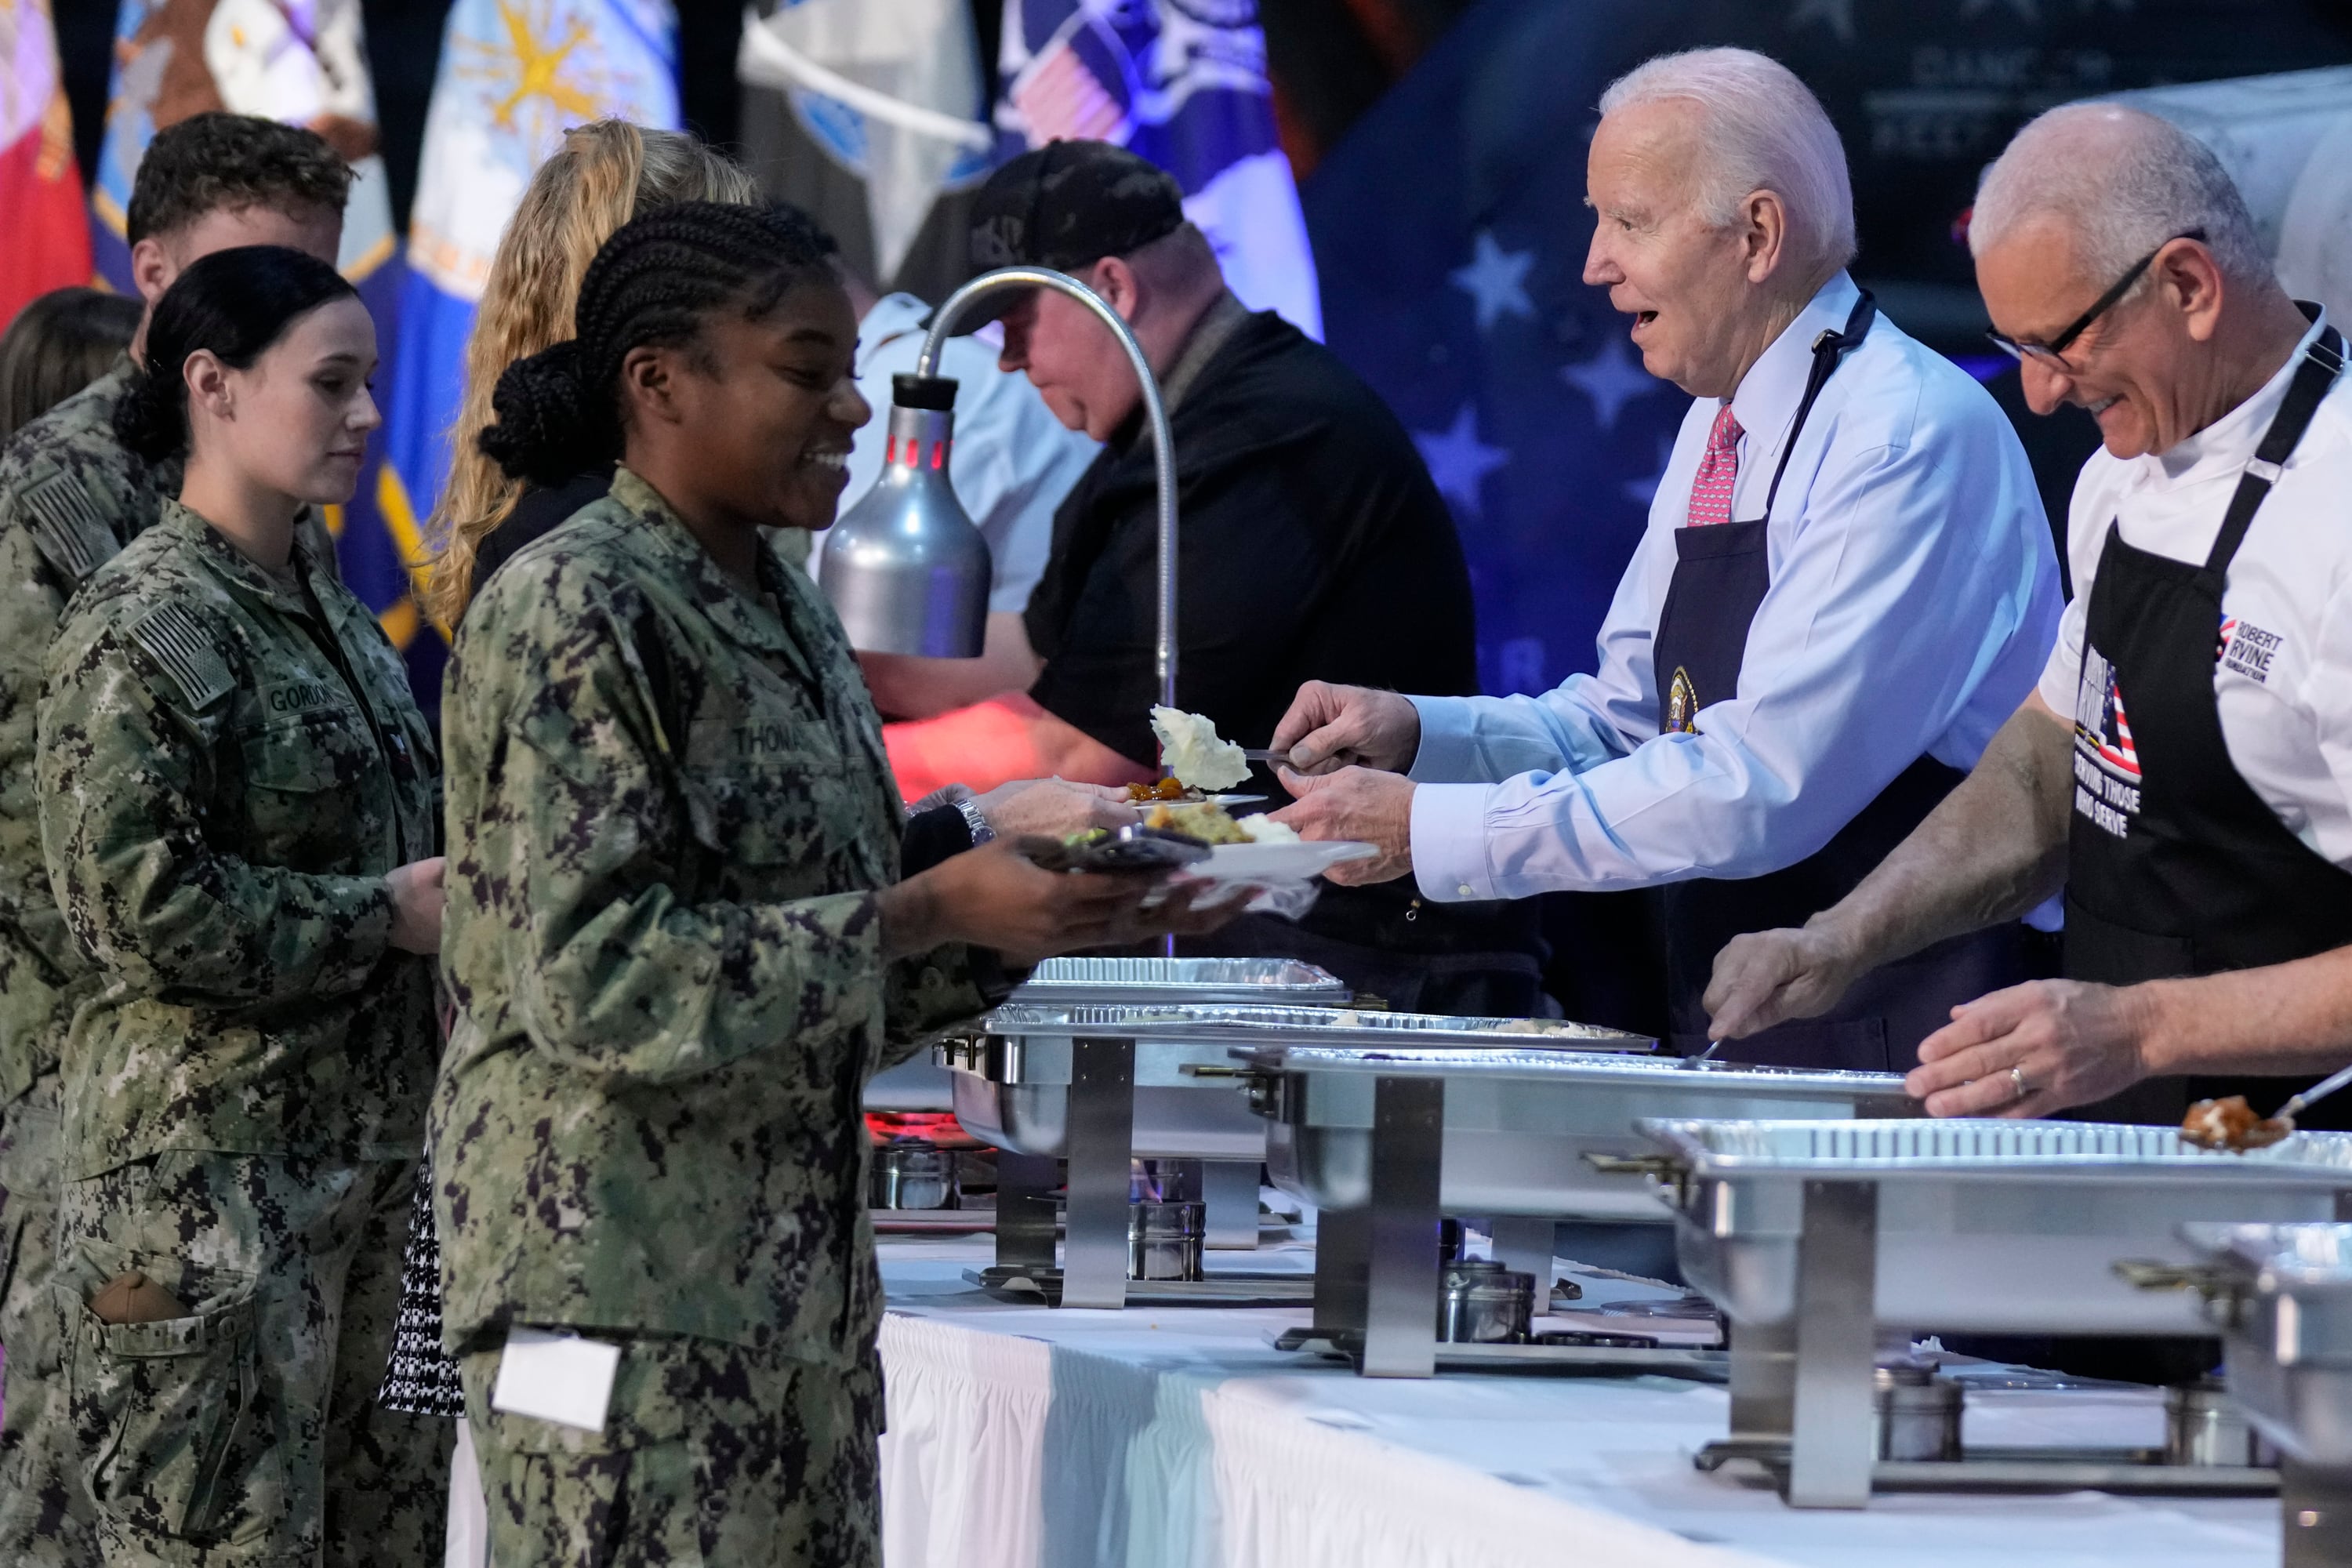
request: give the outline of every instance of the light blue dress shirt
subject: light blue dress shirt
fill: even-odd
[[[2025,454],[2004,414],[1966,373],[1909,338],[1883,315],[1824,386],[1797,441],[1767,528],[1769,586],[1751,623],[1737,693],[1697,712],[1697,733],[1661,734],[1653,650],[1694,479],[1719,400],[1699,399],[1685,416],[1638,546],[1599,635],[1599,668],[1539,697],[1413,698],[1423,721],[1411,835],[1417,882],[1431,900],[1482,900],[1765,874],[1807,858],[1924,752],[1965,772],[2035,685],[2063,611],[2053,542]],[[1731,399],[1742,436],[1732,519],[1760,515],[1822,331],[1843,331],[1858,289],[1840,272],[1756,361]]]
[[[948,339],[938,372],[959,381],[950,473],[958,498],[990,544],[993,563],[990,613],[1020,614],[1025,607],[1050,555],[1054,513],[1099,450],[1098,443],[1061,425],[1024,374],[998,370],[995,347],[975,335]],[[862,321],[856,373],[860,391],[874,409],[874,417],[855,436],[838,514],[845,515],[877,482],[887,435],[894,374],[914,373],[930,308],[915,296],[896,292],[880,300]],[[813,575],[821,573],[822,538],[810,562]]]

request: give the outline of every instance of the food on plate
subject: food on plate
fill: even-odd
[[[1155,802],[1197,802],[1206,798],[1201,791],[1189,788],[1175,776],[1168,776],[1152,783],[1131,783],[1125,786],[1129,804],[1140,805]]]
[[[1154,806],[1143,816],[1146,827],[1185,835],[1213,846],[1254,843],[1297,842],[1299,837],[1294,829],[1259,816],[1236,819],[1218,805],[1204,803],[1164,803]]]
[[[1155,706],[1150,711],[1151,728],[1162,745],[1164,760],[1170,771],[1183,786],[1206,792],[1227,790],[1243,782],[1248,775],[1248,763],[1242,748],[1219,737],[1211,720],[1171,708]]]
[[[2243,1096],[2231,1096],[2218,1100],[2203,1100],[2189,1108],[2180,1132],[2184,1141],[2204,1148],[2241,1152],[2278,1143],[2294,1131],[2292,1123],[2278,1118],[2257,1118]]]

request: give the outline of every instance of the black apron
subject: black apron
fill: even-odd
[[[1850,821],[1823,848],[1797,865],[1751,879],[1685,880],[1664,888],[1670,1045],[1685,1055],[1706,1048],[1707,1018],[1701,1001],[1717,954],[1737,934],[1797,925],[1842,899],[1919,824],[1961,778],[1960,772],[1923,754]],[[1876,314],[1873,296],[1864,289],[1842,333],[1825,331],[1815,340],[1810,376],[1772,480],[1763,515],[1752,521],[1676,529],[1677,560],[1653,645],[1661,732],[1695,731],[1701,709],[1736,694],[1751,623],[1769,584],[1767,531],[1772,504],[1810,409],[1847,351],[1862,343]],[[1793,1021],[1720,1047],[1723,1058],[1785,1066],[1904,1071],[1915,1064],[1917,1042],[1948,1022],[1949,1007],[2024,978],[2021,930],[2012,923],[1945,942],[1864,977],[1833,1011],[1821,1018]]]
[[[2074,816],[2070,834],[2064,972],[2072,978],[2118,985],[2285,963],[2352,943],[2352,875],[2322,857],[2286,828],[2232,764],[2214,691],[2228,569],[2273,480],[2342,368],[2342,341],[2331,326],[2309,350],[2236,489],[2208,558],[2201,565],[2176,561],[2127,545],[2111,522],[2087,607],[2084,661],[2075,716]],[[2086,1120],[2177,1123],[2192,1099],[2241,1092],[2265,1113],[2307,1082],[2309,1078],[2156,1079],[2074,1114]],[[2352,1127],[2352,1104],[2325,1101],[2300,1122],[2317,1127]]]

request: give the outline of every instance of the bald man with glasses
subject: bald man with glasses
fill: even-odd
[[[2011,987],[1954,1010],[1954,1022],[1924,1042],[1908,1086],[1936,1115],[2040,1116],[2065,1109],[2099,1121],[2177,1121],[2193,1099],[2241,1092],[2265,1112],[2315,1075],[2352,1060],[2352,409],[2338,330],[2278,286],[2241,196],[2209,150],[2167,121],[2112,104],[2056,109],[2027,127],[1986,174],[1969,235],[1994,342],[2019,359],[2026,398],[2038,414],[2069,402],[2091,412],[2102,439],[2074,488],[2068,529],[2076,594],[2041,683],[1964,781],[1851,895],[1797,928],[1741,936],[1718,955],[1706,999],[1715,1034],[1729,1039],[1831,1006],[1856,976],[1906,952],[2065,894],[2065,978]],[[2344,1125],[2332,1101],[2305,1124]]]

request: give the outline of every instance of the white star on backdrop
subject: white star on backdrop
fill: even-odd
[[[1507,314],[1532,318],[1536,311],[1523,282],[1536,258],[1532,250],[1512,252],[1500,248],[1490,231],[1481,230],[1475,237],[1476,258],[1470,264],[1448,274],[1454,284],[1470,295],[1475,300],[1477,326],[1482,332],[1489,331],[1499,317]]]
[[[1979,16],[1998,5],[2006,6],[2016,13],[2021,19],[2031,25],[2040,23],[2038,0],[1963,0],[1960,17],[1964,20]]]
[[[1481,490],[1485,476],[1509,462],[1508,450],[1485,445],[1477,436],[1475,408],[1467,403],[1461,407],[1450,429],[1444,432],[1413,432],[1412,438],[1438,489],[1464,518],[1475,520],[1482,514]]]
[[[1630,479],[1623,482],[1622,492],[1627,498],[1645,509],[1653,503],[1657,490],[1664,479],[1672,456],[1674,443],[1671,438],[1661,437],[1658,441],[1657,471],[1650,476]]]
[[[1786,26],[1790,30],[1810,22],[1825,22],[1842,42],[1851,44],[1854,39],[1853,0],[1794,0]]]
[[[1606,337],[1591,357],[1582,363],[1563,367],[1559,374],[1565,383],[1584,392],[1591,399],[1597,422],[1604,428],[1612,430],[1625,403],[1665,385],[1643,369],[1624,336],[1613,334]]]

